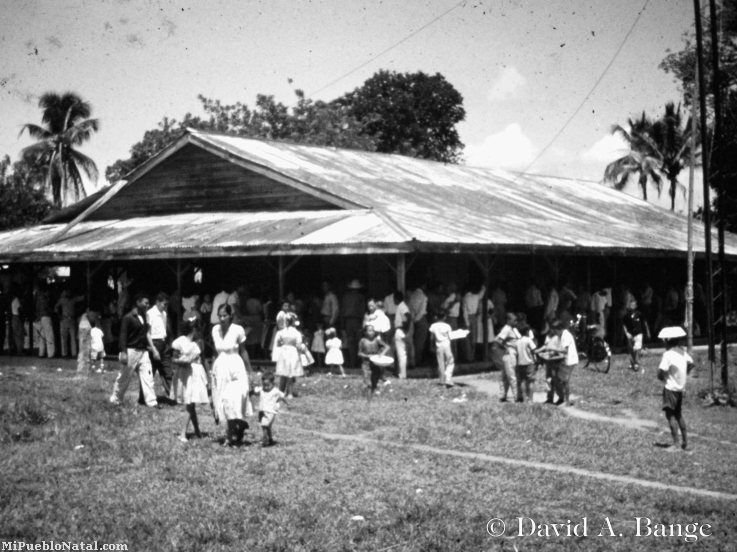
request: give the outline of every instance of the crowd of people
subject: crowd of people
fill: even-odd
[[[574,322],[595,328],[615,346],[627,347],[632,369],[638,370],[643,343],[661,331],[683,323],[685,298],[671,285],[660,295],[646,282],[636,292],[624,285],[588,290],[582,286],[530,283],[520,296],[508,295],[501,280],[487,290],[482,284],[461,290],[452,282],[430,286],[420,283],[405,294],[398,290],[372,297],[357,278],[348,282],[340,297],[330,281],[322,282],[320,292],[301,297],[289,292],[278,305],[247,286],[202,295],[158,292],[154,297],[143,294],[130,298],[130,279],[98,304],[103,307],[95,310],[86,307],[84,295],[74,295],[67,286],[56,289],[38,280],[30,290],[19,285],[3,286],[0,295],[0,351],[16,354],[37,352],[39,356],[77,357],[79,372],[105,370],[104,356],[117,353],[120,367],[109,401],[120,404],[133,376],[139,377],[139,404],[161,408],[154,386],[157,374],[168,401],[184,405],[187,415],[179,439],[186,440],[190,426],[195,437],[201,434],[195,405],[210,403],[216,420],[224,423],[227,445],[240,444],[256,403],[264,446],[273,444],[272,426],[280,405],[296,396],[296,381],[311,367],[320,367],[345,377],[345,366],[360,367],[368,398],[380,393],[379,385],[388,383],[384,369],[394,365],[397,377],[406,379],[408,368],[434,362],[440,383],[452,388],[456,360],[472,362],[488,356],[501,372],[500,400],[530,401],[538,366],[544,366],[548,403],[570,404],[570,375],[578,360]],[[697,284],[694,299],[694,324],[697,336],[706,316],[703,292]],[[668,395],[671,427],[686,436],[676,399]],[[681,377],[667,379],[669,388],[678,387]]]

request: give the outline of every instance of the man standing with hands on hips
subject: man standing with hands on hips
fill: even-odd
[[[168,345],[168,336],[171,335],[168,316],[169,296],[165,293],[159,292],[156,297],[155,305],[147,311],[147,321],[150,326],[150,331],[152,343],[158,354],[153,356],[152,363],[152,375],[158,372],[162,382],[165,396],[169,398],[172,378],[172,373],[169,368],[168,364],[164,362],[165,355]],[[143,394],[139,393],[139,403],[143,404],[144,400]]]
[[[115,382],[110,402],[116,405],[120,404],[130,382],[131,377],[135,371],[138,371],[141,390],[146,406],[159,408],[155,392],[150,355],[155,359],[160,360],[159,354],[154,346],[151,338],[150,327],[146,320],[146,312],[149,306],[149,298],[144,294],[138,294],[135,298],[135,307],[123,317],[121,323],[119,360],[121,367]]]

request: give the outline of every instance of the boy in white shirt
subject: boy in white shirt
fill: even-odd
[[[441,311],[437,319],[429,328],[429,332],[432,336],[436,351],[436,356],[438,368],[438,376],[441,384],[445,384],[447,388],[454,386],[452,379],[454,368],[454,358],[451,347],[451,341],[450,334],[452,330],[451,326],[446,321],[446,313]]]
[[[667,327],[660,331],[658,338],[663,339],[666,349],[659,364],[658,379],[664,382],[663,397],[663,410],[670,427],[674,448],[678,443],[678,434],[679,428],[681,433],[681,446],[682,450],[687,450],[687,432],[685,422],[682,416],[682,403],[687,377],[694,365],[693,360],[683,349],[680,341],[687,335],[681,327]]]
[[[565,327],[564,322],[555,319],[551,325],[551,331],[557,339],[554,339],[545,345],[541,350],[545,350],[563,355],[563,359],[556,365],[557,369],[553,374],[553,389],[556,390],[559,398],[554,404],[571,406],[569,381],[573,370],[578,363],[579,359],[574,337]],[[551,393],[547,396],[551,400]]]
[[[523,401],[526,395],[528,402],[533,402],[533,392],[532,388],[535,380],[536,368],[534,353],[536,346],[534,335],[529,325],[525,322],[517,328],[521,337],[516,341],[517,355],[516,375],[517,377],[517,396],[518,400]]]
[[[506,314],[506,323],[494,340],[505,348],[503,359],[504,366],[502,374],[502,384],[500,402],[506,402],[509,389],[511,388],[512,393],[516,393],[517,387],[516,369],[517,363],[517,349],[516,345],[517,341],[521,336],[516,327],[517,323],[517,318],[514,313],[510,312]],[[518,403],[522,399],[517,396]]]
[[[101,373],[104,368],[104,358],[105,354],[104,341],[104,334],[101,328],[97,325],[97,321],[93,319],[92,324],[93,326],[90,331],[90,356],[94,369],[94,364],[99,360],[99,364],[96,370],[97,373]]]

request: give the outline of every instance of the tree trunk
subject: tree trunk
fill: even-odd
[[[644,200],[647,201],[647,175],[641,175],[639,181],[642,191]]]

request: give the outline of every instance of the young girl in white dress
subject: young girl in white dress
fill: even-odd
[[[285,318],[285,327],[277,332],[275,339],[275,349],[276,375],[280,377],[279,384],[280,389],[286,394],[287,399],[293,398],[293,388],[296,382],[296,378],[304,375],[304,371],[300,358],[300,353],[303,348],[302,335],[295,326],[297,318],[295,314],[291,314]]]
[[[201,434],[196,413],[196,404],[206,404],[210,402],[207,391],[207,374],[201,360],[201,349],[195,325],[192,321],[185,320],[182,327],[182,335],[172,342],[171,346],[173,351],[173,361],[176,366],[176,370],[172,380],[170,398],[180,404],[184,404],[188,415],[187,420],[179,437],[180,441],[187,442],[187,430],[191,421],[195,437],[200,438]]]
[[[233,313],[231,305],[224,304],[219,307],[218,312],[219,324],[213,327],[212,332],[214,347],[218,354],[212,368],[214,384],[213,401],[218,418],[226,421],[226,445],[234,446],[242,443],[244,432],[248,427],[245,419],[253,414],[252,406],[249,397],[249,383],[250,361],[245,348],[246,335],[242,326],[232,323]]]
[[[325,333],[327,340],[325,344],[327,350],[325,358],[325,364],[329,367],[332,373],[332,367],[335,366],[339,369],[342,377],[346,377],[343,367],[344,361],[342,350],[342,341],[337,337],[335,329],[331,327],[326,330]]]

